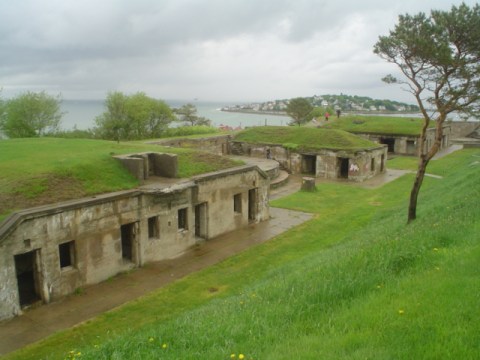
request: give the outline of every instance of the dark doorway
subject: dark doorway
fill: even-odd
[[[250,189],[248,193],[248,217],[249,221],[253,221],[256,219],[257,211],[257,190],[256,188],[254,189]]]
[[[387,145],[389,154],[390,153],[394,153],[395,149],[395,138],[381,138],[380,141],[381,144],[383,144]]]
[[[121,226],[121,236],[122,254],[122,258],[131,261],[133,260],[133,245],[135,233],[135,223],[130,223]]]
[[[381,157],[380,168],[380,172],[383,172],[384,170],[385,155],[382,154]]]
[[[316,155],[302,155],[302,173],[314,175],[316,175]]]
[[[207,235],[207,203],[205,202],[195,206],[195,236],[206,239]]]
[[[349,167],[349,159],[347,158],[338,158],[339,177],[340,178],[348,179]]]
[[[18,285],[20,306],[23,307],[31,304],[37,301],[41,300],[38,289],[39,289],[36,263],[37,251],[32,251],[27,253],[14,256],[17,280]]]

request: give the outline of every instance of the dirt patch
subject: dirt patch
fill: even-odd
[[[0,214],[5,214],[13,211],[17,209],[23,209],[36,206],[44,205],[77,198],[86,196],[87,194],[81,182],[72,177],[49,174],[18,181],[14,184],[4,187],[9,190],[5,192],[0,192]]]

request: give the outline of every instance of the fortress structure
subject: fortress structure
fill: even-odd
[[[292,127],[258,127],[245,130],[235,135],[214,136],[200,139],[176,139],[157,142],[164,146],[191,147],[220,155],[240,155],[258,161],[250,165],[243,165],[186,179],[177,179],[177,155],[153,152],[115,156],[142,184],[135,189],[111,193],[20,210],[12,214],[0,224],[0,321],[22,313],[22,309],[36,303],[47,303],[72,293],[81,287],[100,282],[118,274],[152,262],[175,258],[193,246],[212,238],[269,219],[269,186],[278,181],[280,169],[286,174],[305,174],[316,178],[360,182],[386,172],[387,153],[415,155],[418,151],[414,138],[369,134],[367,139],[341,130]],[[479,134],[478,122],[453,125],[446,133],[443,146],[449,145],[451,133],[470,147],[474,139],[469,134]],[[254,164],[262,164],[261,158],[268,166],[262,169]]]
[[[10,318],[22,312],[22,308],[38,302],[47,303],[72,293],[78,288],[103,281],[115,275],[151,262],[177,257],[192,246],[222,234],[269,219],[269,178],[258,166],[244,165],[187,179],[176,179],[159,176],[166,170],[174,175],[176,167],[176,155],[149,153],[141,153],[120,157],[131,172],[149,181],[136,189],[112,193],[27,209],[15,213],[0,224],[0,319]]]

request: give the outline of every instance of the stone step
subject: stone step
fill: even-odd
[[[270,189],[275,189],[280,187],[283,186],[288,183],[289,175],[290,177],[289,173],[283,170],[279,170],[279,174],[276,178],[271,181],[270,185]]]

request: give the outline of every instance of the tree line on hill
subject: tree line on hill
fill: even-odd
[[[8,100],[0,99],[0,131],[10,138],[18,138],[63,135],[67,137],[78,137],[97,138],[111,140],[134,140],[163,137],[167,133],[172,133],[170,125],[175,122],[181,124],[180,128],[187,126],[191,128],[191,133],[204,132],[198,127],[211,127],[211,120],[198,116],[196,107],[190,103],[173,110],[165,101],[150,97],[142,92],[129,95],[117,91],[108,93],[105,102],[105,111],[95,118],[95,125],[94,129],[65,131],[61,131],[61,120],[64,113],[61,109],[61,99],[60,95],[53,96],[43,92],[26,92]],[[184,129],[172,132],[185,135],[190,132]]]

